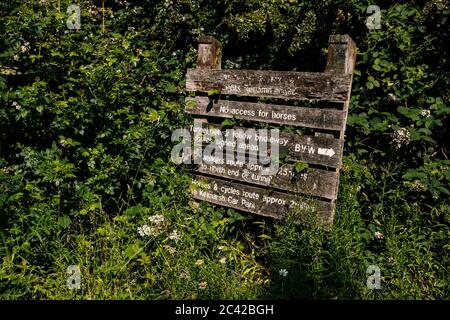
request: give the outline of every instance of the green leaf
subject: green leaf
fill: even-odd
[[[137,254],[141,251],[140,242],[135,242],[137,243],[130,244],[127,246],[124,252],[124,254],[127,259],[131,259],[135,258]]]
[[[124,215],[131,216],[137,216],[141,212],[143,208],[141,204],[134,206],[129,208],[123,212]]]
[[[226,120],[222,121],[221,126],[223,126],[225,128],[233,127],[235,125],[235,121],[232,119],[224,119]]]
[[[208,97],[215,97],[220,95],[221,94],[221,90],[217,89],[213,89],[213,90],[208,91]]]
[[[72,221],[71,219],[68,215],[64,215],[60,217],[59,216],[58,223],[61,227],[66,228],[70,225]]]
[[[294,163],[294,170],[296,174],[298,174],[304,171],[308,168],[309,168],[309,167],[308,163],[300,162],[301,161]]]
[[[172,83],[167,83],[165,87],[165,91],[169,93],[173,93],[177,92],[177,87]]]
[[[417,170],[413,169],[409,169],[406,174],[405,173],[402,177],[406,180],[410,180],[417,179],[425,180],[427,177],[427,175],[423,172],[421,172]]]

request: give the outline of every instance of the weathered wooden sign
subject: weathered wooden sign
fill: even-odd
[[[312,164],[338,168],[341,161],[341,153],[343,145],[343,140],[335,138],[331,136],[322,136],[300,135],[285,133],[281,132],[278,138],[268,137],[267,142],[269,146],[268,151],[269,155],[271,143],[278,143],[280,153],[287,152],[292,160],[301,161]],[[219,143],[226,147],[228,146],[236,149],[237,152],[242,153],[257,154],[259,150],[257,142],[261,140],[257,131],[246,128],[235,127],[233,131],[225,132],[222,134],[226,138],[231,134],[233,139]],[[217,130],[220,126],[213,125],[208,128],[202,130],[207,133],[210,130]],[[203,138],[203,142],[209,143],[213,140],[209,137],[215,134],[210,134]],[[239,138],[246,141],[240,143]]]
[[[246,70],[221,70],[222,45],[212,37],[200,37],[199,42],[197,68],[187,70],[186,91],[196,92],[196,97],[187,97],[185,111],[201,119],[202,127],[194,129],[202,133],[202,145],[212,142],[223,148],[232,148],[237,156],[230,158],[223,153],[204,155],[197,167],[193,178],[192,191],[194,198],[243,211],[279,218],[288,214],[301,215],[310,212],[317,214],[320,222],[330,225],[333,220],[339,182],[339,171],[341,167],[345,131],[356,52],[355,42],[347,35],[332,35],[329,39],[328,59],[325,73]],[[278,125],[308,128],[308,134],[303,135],[281,132],[275,137],[263,136],[251,128],[235,127],[231,130],[225,130],[217,120],[232,119]],[[252,156],[258,156],[261,141],[268,143],[267,155],[274,153],[270,145],[277,144],[277,153],[286,155],[284,162],[279,164],[276,171],[269,174],[264,166],[246,159]],[[257,102],[255,98],[263,98],[277,101],[277,103]],[[205,95],[210,91],[219,92],[221,96],[212,98]],[[223,132],[223,138],[217,140],[211,130]],[[307,101],[318,101],[317,106],[301,106]],[[298,161],[305,163],[302,170],[295,170]],[[246,100],[242,102],[242,97],[254,97]]]

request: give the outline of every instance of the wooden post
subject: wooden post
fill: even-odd
[[[356,44],[348,34],[344,35],[330,35],[329,39],[329,43],[327,65],[325,72],[337,74],[346,74],[351,75],[351,79],[353,79],[353,75],[356,59]],[[348,114],[352,86],[352,82],[351,80],[348,89],[348,97],[343,106],[344,116],[344,123],[346,123]],[[339,139],[344,142],[345,136],[345,131],[346,125],[339,133]],[[339,182],[339,173],[338,176],[338,182],[336,186],[335,194],[338,194]],[[334,218],[334,211],[330,218],[329,223],[331,225]],[[341,162],[336,171],[339,172],[342,166],[342,156],[341,157]],[[340,154],[343,155],[343,150],[344,144],[342,143]]]
[[[324,72],[336,73],[353,74],[356,58],[356,44],[349,35],[330,35],[329,40],[328,57],[326,71]]]
[[[342,74],[347,74],[351,75],[351,79],[353,78],[353,74],[355,66],[356,58],[356,44],[349,35],[331,35],[329,38],[329,44],[327,66],[325,72],[329,73]],[[348,108],[349,106],[352,86],[350,80],[350,84],[348,88],[348,92],[347,99],[344,103],[344,107],[343,110],[345,115],[344,124],[347,120]],[[345,135],[345,126],[340,132],[340,139],[343,140]]]
[[[216,69],[220,70],[221,66],[222,50],[223,46],[218,40],[211,36],[202,35],[198,39],[197,65],[197,69]],[[202,123],[202,125],[208,124],[208,119],[204,117],[200,117],[195,120]],[[200,155],[194,152],[194,159],[197,159],[198,156],[202,157],[201,152]]]
[[[197,68],[204,69],[221,69],[222,48],[222,44],[212,36],[200,36],[198,40],[198,51]]]

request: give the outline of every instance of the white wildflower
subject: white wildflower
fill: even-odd
[[[285,269],[280,269],[279,271],[279,275],[283,277],[286,277],[288,275],[288,271]]]
[[[426,118],[430,117],[431,113],[430,110],[425,109],[421,111],[420,114],[422,117]]]
[[[414,191],[422,191],[426,189],[422,182],[419,180],[415,180],[411,183],[408,184],[410,184],[410,188]]]
[[[393,142],[396,148],[399,149],[404,145],[408,145],[410,142],[410,135],[409,131],[405,128],[400,128],[394,132],[394,135]]]
[[[148,218],[150,221],[150,222],[155,224],[158,225],[164,222],[165,220],[164,216],[162,215],[153,215],[155,216],[151,216]]]
[[[164,245],[164,247],[167,251],[168,252],[173,255],[176,251],[176,248],[173,247],[168,245]]]
[[[22,53],[26,53],[30,48],[30,44],[29,42],[25,42],[20,48]]]
[[[225,264],[226,262],[226,257],[222,257],[219,261],[221,264]]]
[[[176,242],[180,240],[181,239],[181,235],[179,234],[178,233],[175,229],[173,232],[169,234],[169,239],[176,241]]]
[[[143,237],[148,236],[155,236],[159,235],[159,231],[155,228],[149,226],[145,224],[145,225],[142,226],[137,228],[138,234]]]
[[[378,231],[377,230],[374,234],[375,238],[379,240],[383,239],[384,238],[384,234]]]
[[[397,99],[397,98],[393,93],[389,93],[388,96],[388,100],[391,101],[396,101]]]
[[[21,105],[18,103],[14,101],[12,104],[12,106],[16,108],[16,110],[20,110],[21,109]]]
[[[203,281],[199,283],[199,289],[206,289],[207,285],[207,282],[205,281]]]

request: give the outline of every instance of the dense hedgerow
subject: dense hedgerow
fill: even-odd
[[[450,101],[449,55],[449,3],[442,1],[379,2],[382,12],[382,30],[369,31],[365,25],[367,1],[211,1],[187,0],[141,1],[0,1],[0,246],[0,292],[2,298],[185,299],[208,298],[449,298],[450,176],[448,154]],[[184,112],[185,69],[195,66],[197,37],[201,34],[213,35],[224,44],[223,68],[322,71],[325,65],[328,35],[348,32],[357,43],[358,51],[335,224],[330,232],[286,221],[278,222],[192,201],[188,191],[189,169],[170,161],[171,133],[192,121]],[[68,30],[66,8],[71,4],[81,6],[81,30]],[[366,285],[368,265],[379,266],[382,277],[382,290],[369,290]],[[81,289],[72,291],[66,287],[68,265],[79,265],[82,277]]]

